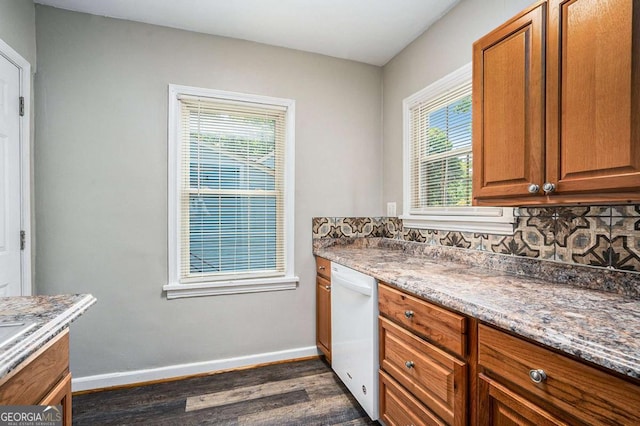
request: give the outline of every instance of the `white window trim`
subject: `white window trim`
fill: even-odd
[[[167,294],[167,299],[204,296],[235,294],[296,289],[300,278],[294,275],[294,211],[295,105],[295,100],[209,89],[169,84],[168,111],[168,262],[169,282],[162,287]],[[180,173],[180,144],[178,120],[179,116],[179,95],[185,95],[224,99],[285,107],[287,112],[285,151],[284,190],[284,223],[286,234],[284,243],[286,260],[284,276],[280,277],[204,282],[189,284],[179,283],[180,271],[180,228],[178,222],[180,215],[179,191]]]
[[[514,216],[513,208],[491,207],[443,207],[426,209],[424,214],[411,213],[411,200],[410,157],[411,149],[410,126],[410,110],[413,106],[438,96],[471,80],[472,76],[472,64],[469,63],[403,100],[403,213],[400,217],[405,227],[425,229],[429,229],[510,235],[514,234],[514,224],[516,220]]]

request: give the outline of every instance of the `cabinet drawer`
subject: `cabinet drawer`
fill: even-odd
[[[515,424],[525,426],[570,426],[569,424],[557,418],[531,402],[493,380],[481,374],[479,378],[480,409],[479,426],[484,426],[510,424]]]
[[[318,257],[316,257],[316,273],[321,276],[329,280],[330,280],[331,274],[331,262],[328,260],[324,258]]]
[[[417,333],[436,345],[444,348],[461,357],[466,356],[466,318],[395,289],[383,284],[379,284],[379,310],[381,314]]]
[[[449,424],[466,424],[466,373],[467,365],[453,356],[430,344],[390,321],[380,316],[379,320],[380,330],[380,361],[381,369],[390,375],[430,409]]]
[[[447,425],[430,411],[415,398],[384,372],[380,371],[380,416],[387,426],[429,426],[433,425],[442,426]]]
[[[484,325],[479,325],[479,364],[497,376],[501,377],[563,411],[588,424],[640,424],[640,387],[624,380],[556,353]],[[543,370],[547,378],[538,384],[534,383],[528,373],[538,369]]]

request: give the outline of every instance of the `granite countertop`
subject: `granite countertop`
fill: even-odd
[[[400,242],[385,244],[365,243],[314,244],[314,254],[359,271],[426,299],[582,359],[640,380],[640,300],[629,296],[555,282],[542,274],[533,277],[484,266],[500,264],[495,256],[483,259],[482,255],[463,249],[440,247],[432,250],[424,249],[419,253],[411,249],[411,243]],[[601,278],[601,272],[587,267],[582,271],[572,267],[570,275],[585,274],[588,282],[590,272]],[[625,279],[640,282],[640,275]],[[615,281],[617,274],[609,277]]]
[[[78,294],[74,295],[36,296],[8,297],[0,298],[0,322],[9,322],[30,321],[36,323],[34,327],[17,339],[0,349],[0,379],[15,368],[23,361],[54,337],[70,325],[69,324],[81,315],[92,305],[96,302],[96,298],[89,294]]]

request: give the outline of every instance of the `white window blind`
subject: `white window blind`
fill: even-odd
[[[426,212],[429,208],[470,206],[472,185],[471,109],[471,82],[467,81],[435,97],[416,103],[409,107],[410,171],[410,186],[411,196],[410,212],[413,214]]]
[[[515,221],[512,208],[488,207],[472,207],[472,65],[467,64],[403,100],[403,213],[401,217],[405,227],[454,231],[513,234]]]
[[[179,96],[180,112],[179,136],[180,140],[180,188],[179,192],[180,284],[208,281],[284,276],[286,272],[286,255],[285,198],[284,187],[286,124],[286,107],[220,99],[186,96]]]

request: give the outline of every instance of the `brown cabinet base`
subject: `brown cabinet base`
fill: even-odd
[[[0,405],[62,405],[64,425],[71,425],[71,375],[69,371],[69,337],[68,330],[65,330],[24,361],[14,370],[0,380]]]
[[[331,261],[316,256],[316,341],[318,349],[324,354],[328,362],[331,363]]]

